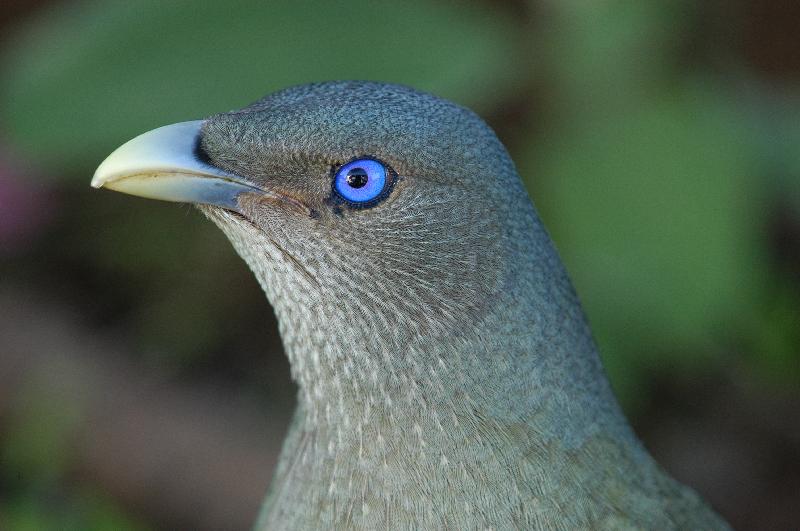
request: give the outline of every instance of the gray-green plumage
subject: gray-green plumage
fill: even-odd
[[[645,451],[628,426],[610,390],[582,311],[558,256],[529,199],[507,153],[492,131],[474,113],[441,99],[400,86],[361,82],[336,82],[297,87],[273,94],[242,110],[214,116],[203,125],[199,148],[209,163],[276,194],[244,194],[238,198],[238,213],[212,206],[200,207],[225,233],[254,272],[276,312],[293,376],[299,385],[299,405],[258,525],[258,529],[584,529],[724,529],[728,527],[692,491],[669,478]],[[351,209],[331,201],[331,167],[359,156],[375,156],[395,169],[399,178],[389,198],[372,208]]]

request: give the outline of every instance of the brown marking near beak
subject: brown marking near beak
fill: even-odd
[[[286,207],[298,213],[311,217],[317,217],[315,211],[299,199],[283,194],[268,190],[262,190],[259,191],[247,192],[240,194],[238,201],[241,205],[241,198],[246,197],[254,202],[263,203],[277,204],[281,206]]]

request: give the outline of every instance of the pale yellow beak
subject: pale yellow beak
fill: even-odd
[[[117,149],[102,162],[95,173],[90,185],[96,188],[105,188],[137,196],[168,201],[207,204],[238,210],[237,198],[243,192],[263,192],[257,187],[249,183],[243,178],[207,164],[198,158],[196,151],[203,120],[178,123],[153,130],[132,139]]]

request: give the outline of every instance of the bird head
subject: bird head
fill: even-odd
[[[295,377],[304,388],[357,373],[362,381],[379,380],[375,375],[415,374],[432,368],[489,377],[483,368],[464,372],[464,350],[479,368],[487,362],[474,356],[505,356],[488,366],[511,375],[527,362],[524,355],[548,342],[549,351],[565,341],[564,353],[589,349],[578,304],[547,235],[538,219],[507,152],[489,127],[475,113],[443,99],[402,86],[365,82],[331,82],[296,87],[272,94],[241,110],[219,114],[205,120],[176,124],[145,133],[117,149],[97,170],[92,185],[152,198],[194,203],[221,228],[256,275],[276,311]]]
[[[202,207],[233,239],[243,239],[247,249],[274,247],[270,263],[281,262],[283,271],[270,270],[268,293],[288,289],[304,291],[314,306],[325,300],[336,302],[331,311],[346,318],[336,326],[354,337],[367,330],[362,340],[389,338],[404,342],[421,333],[440,333],[462,325],[468,314],[480,311],[500,281],[503,225],[499,186],[518,186],[508,156],[489,128],[472,112],[440,99],[405,87],[372,83],[339,82],[303,86],[276,93],[244,109],[211,117],[200,128],[196,152],[209,164],[242,178],[263,192],[238,194],[235,208]],[[335,315],[326,315],[324,321],[338,320]]]

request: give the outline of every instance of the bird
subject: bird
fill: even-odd
[[[126,142],[98,166],[91,185],[143,197],[193,204],[221,229],[253,272],[277,316],[281,338],[298,388],[297,406],[255,529],[729,529],[728,525],[694,491],[673,479],[656,463],[633,432],[612,391],[575,290],[505,147],[479,115],[447,100],[406,86],[368,81],[330,81],[297,86],[275,92],[242,109],[155,129]]]

